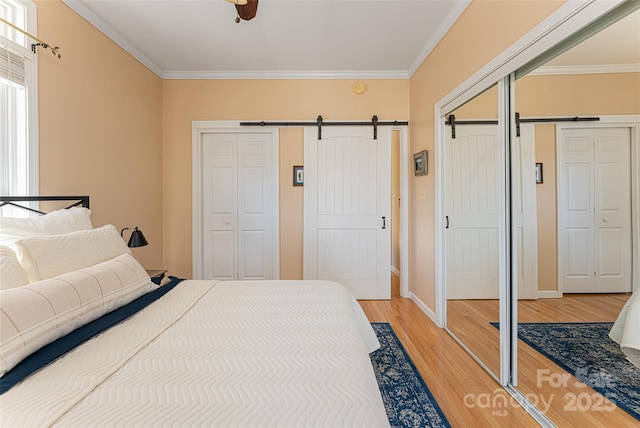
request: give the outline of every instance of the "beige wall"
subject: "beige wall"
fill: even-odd
[[[410,137],[411,153],[426,149],[434,153],[434,104],[547,17],[562,5],[563,1],[473,1],[454,25],[410,79]],[[434,238],[435,208],[435,190],[434,173],[424,177],[410,177],[410,288],[430,309],[435,309],[435,242]],[[435,156],[431,156],[429,169],[433,172]],[[423,200],[419,199],[420,191],[425,191],[427,197]]]
[[[526,76],[516,82],[516,110],[520,112],[521,117],[540,116],[612,115],[623,115],[638,114],[640,110],[640,73],[617,73],[609,74],[560,75],[552,76]]]
[[[279,189],[280,199],[279,203],[280,215],[280,278],[290,280],[303,279],[303,196],[304,186],[293,186],[293,166],[302,166],[304,161],[304,128],[281,128],[280,133],[280,163],[280,178]]]
[[[192,172],[191,168],[192,120],[314,120],[320,114],[326,120],[368,120],[375,114],[382,120],[406,120],[409,115],[409,80],[365,80],[366,92],[362,95],[353,94],[353,80],[164,80],[163,85],[163,185],[165,265],[174,275],[192,277],[191,208],[192,204],[191,195]],[[299,196],[286,193],[280,203],[292,208],[300,203]],[[302,234],[302,229],[294,232],[290,230],[283,244],[299,242],[300,237],[294,237],[295,233]],[[293,146],[286,143],[280,157],[290,158],[297,155],[285,152]],[[292,250],[288,248],[280,248],[287,254]],[[282,174],[287,175],[291,172],[284,170]]]
[[[555,125],[551,124],[535,125],[535,161],[543,163],[543,183],[536,184],[536,194],[538,251],[538,290],[557,290],[557,199],[556,184]]]
[[[516,82],[516,110],[524,117],[542,116],[635,115],[640,114],[640,73],[618,73],[613,74],[564,75],[554,76],[526,76]],[[538,231],[538,274],[540,290],[557,290],[557,193],[556,170],[556,125],[537,125],[535,129],[536,137],[536,162],[542,162],[544,183],[536,186],[537,193]]]
[[[162,192],[162,84],[159,78],[64,4],[57,1],[36,1],[38,12],[38,37],[61,48],[61,61],[43,49],[39,54],[39,129],[40,195],[91,195],[92,221],[96,226],[111,223],[119,228],[139,226],[150,243],[149,246],[133,250],[134,254],[146,268],[157,268],[163,266]]]

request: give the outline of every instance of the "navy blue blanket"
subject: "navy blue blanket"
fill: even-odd
[[[81,327],[53,342],[43,347],[26,358],[0,378],[0,395],[31,374],[55,360],[93,337],[128,318],[158,299],[164,295],[184,280],[171,276],[168,284],[148,293],[129,303]]]

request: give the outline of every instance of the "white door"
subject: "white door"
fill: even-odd
[[[497,126],[464,125],[456,127],[456,139],[451,139],[451,129],[447,128],[445,143],[445,198],[447,222],[446,239],[447,299],[497,299],[499,292],[499,194],[499,143]]]
[[[445,143],[445,196],[447,223],[446,237],[447,299],[497,299],[499,294],[498,259],[499,217],[499,144],[498,127],[491,125],[456,125],[456,139],[451,139],[451,129],[447,128]],[[533,125],[521,125],[521,137],[515,139],[512,148],[512,168],[511,179],[513,228],[515,235],[518,288],[518,298],[537,299],[537,224],[535,182],[535,138]]]
[[[272,133],[250,133],[242,134],[230,133],[207,133],[202,136],[203,190],[203,267],[204,279],[275,279],[273,253],[275,196],[275,184],[273,178],[273,167]]]
[[[332,280],[345,284],[357,299],[390,299],[390,202],[391,128],[378,127],[378,138],[374,140],[372,127],[323,127],[322,139],[318,140],[317,128],[305,128],[304,229],[304,279]]]
[[[631,292],[631,263],[630,132],[629,128],[600,128],[596,129],[561,129],[559,148],[559,262],[560,278],[563,293]]]
[[[520,124],[520,137],[514,138],[511,147],[511,196],[512,218],[516,249],[514,256],[516,260],[515,268],[517,272],[517,293],[518,299],[537,299],[538,281],[537,211],[535,169],[535,128],[533,124]]]

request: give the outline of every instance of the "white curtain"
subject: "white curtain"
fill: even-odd
[[[0,195],[10,196],[29,195],[31,173],[30,172],[28,120],[27,90],[25,76],[25,58],[0,45]],[[29,216],[27,211],[6,206],[0,211],[0,216],[9,216],[22,217]]]
[[[28,115],[27,108],[27,90],[25,86],[25,58],[5,48],[0,46],[0,195],[24,195],[28,193],[28,180],[29,176],[27,119]]]

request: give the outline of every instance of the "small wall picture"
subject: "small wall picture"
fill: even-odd
[[[293,186],[303,186],[304,180],[304,173],[303,166],[293,166]]]
[[[543,182],[543,164],[541,163],[536,163],[536,183],[538,184],[542,184]]]
[[[428,171],[428,153],[426,150],[413,154],[414,164],[414,175],[416,176],[427,175]]]

